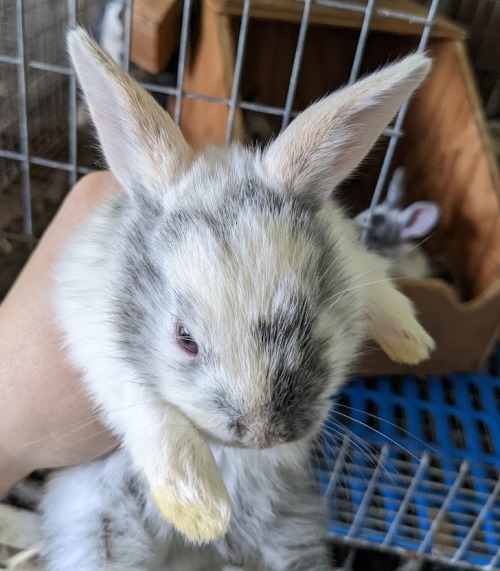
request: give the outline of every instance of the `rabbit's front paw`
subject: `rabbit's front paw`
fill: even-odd
[[[165,519],[171,523],[189,540],[198,544],[208,543],[224,536],[227,531],[231,514],[231,501],[210,448],[207,443],[194,431],[189,437],[182,440],[176,453],[172,454],[167,464],[157,472],[157,477],[150,480],[150,492],[152,499]]]
[[[177,528],[186,538],[194,543],[201,544],[209,543],[224,536],[228,528],[231,512],[231,505],[226,489],[217,485],[212,490],[208,481],[202,493],[190,498],[185,497],[179,490],[178,486],[164,486],[151,489],[151,497],[163,516]]]
[[[410,365],[414,365],[428,358],[435,347],[434,341],[423,328],[415,317],[413,307],[409,299],[400,292],[394,289],[391,284],[384,283],[373,289],[375,295],[371,300],[368,316],[371,336],[376,341],[391,360]]]
[[[410,365],[415,365],[429,358],[431,351],[435,348],[435,344],[433,340],[416,320],[414,317],[409,317],[400,323],[391,331],[386,335],[379,331],[377,337],[377,341],[381,347],[391,360]]]

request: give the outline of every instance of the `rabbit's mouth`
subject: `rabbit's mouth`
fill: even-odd
[[[311,422],[307,428],[302,427],[300,431],[290,431],[276,432],[271,429],[256,431],[249,431],[243,436],[231,438],[222,438],[207,431],[202,429],[201,431],[208,440],[224,447],[252,450],[264,450],[278,447],[304,440],[308,440],[317,435],[321,429],[322,425],[322,418],[315,421]]]
[[[241,449],[246,450],[265,450],[277,447],[296,442],[296,440],[283,440],[269,439],[267,440],[262,440],[258,442],[254,443],[245,442],[240,440],[233,440],[224,442],[220,441],[225,447]]]
[[[200,431],[207,440],[224,447],[252,450],[262,450],[272,448],[300,440],[300,438],[287,438],[283,436],[279,437],[267,435],[254,440],[239,438],[232,438],[224,439],[204,429],[199,429]]]

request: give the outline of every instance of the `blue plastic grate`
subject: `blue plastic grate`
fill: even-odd
[[[336,399],[322,436],[319,455],[319,481],[328,506],[330,532],[353,543],[368,542],[388,550],[403,549],[445,563],[452,563],[454,568],[467,567],[500,570],[500,349],[499,347],[481,374],[454,374],[447,377],[433,377],[423,380],[408,376],[353,380]]]

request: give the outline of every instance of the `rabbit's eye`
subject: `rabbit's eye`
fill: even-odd
[[[177,322],[175,333],[176,337],[176,341],[178,345],[181,349],[189,354],[195,356],[198,352],[198,346],[185,326]]]

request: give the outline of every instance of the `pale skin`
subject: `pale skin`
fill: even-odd
[[[88,175],[80,180],[70,192],[7,296],[0,307],[0,498],[16,483],[35,469],[59,467],[84,463],[104,454],[114,447],[115,441],[103,428],[81,385],[79,374],[67,361],[67,357],[61,345],[61,335],[55,323],[50,299],[55,262],[67,238],[81,224],[106,196],[119,191],[119,185],[108,171]]]

